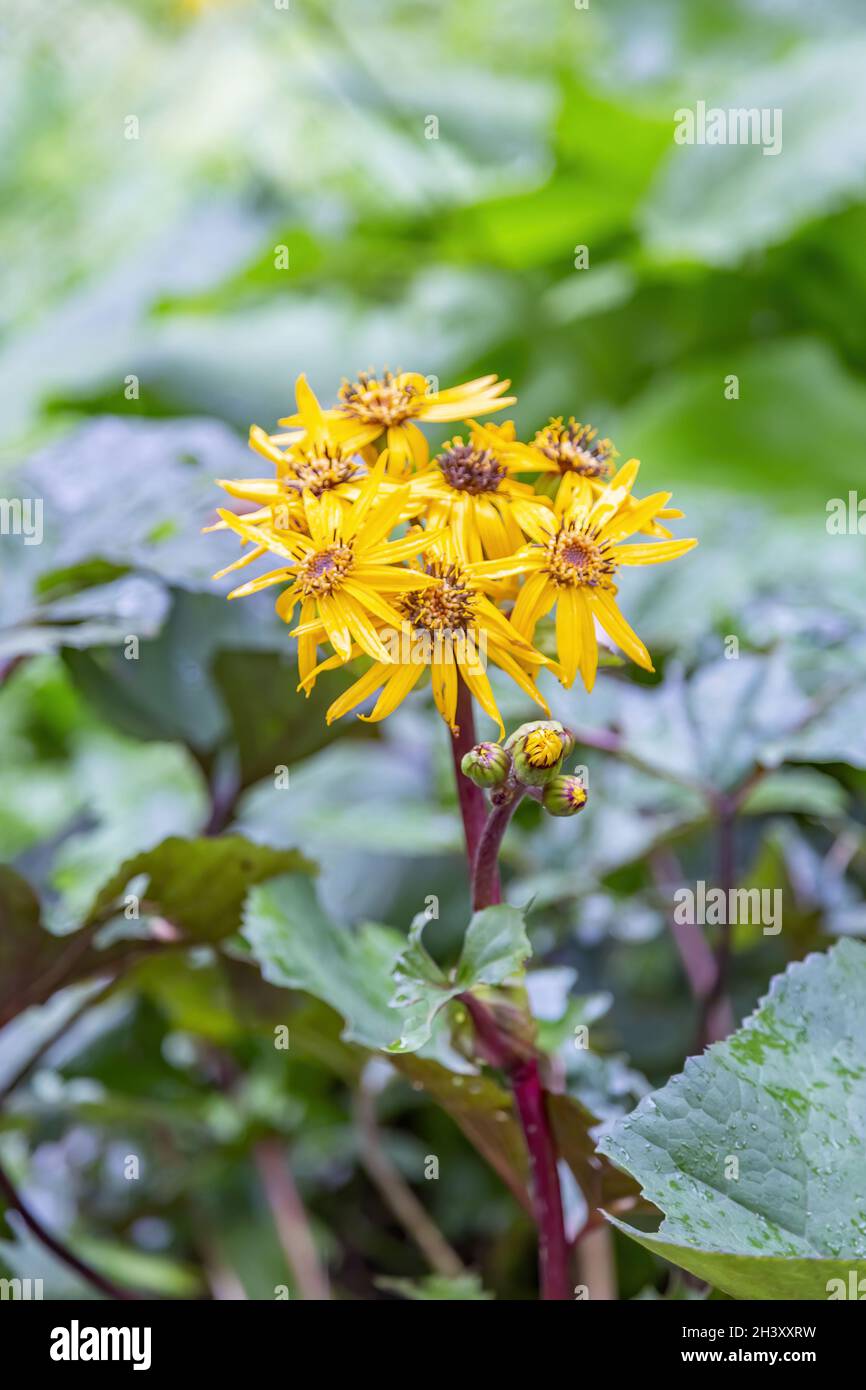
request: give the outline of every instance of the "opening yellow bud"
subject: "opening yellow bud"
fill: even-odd
[[[553,767],[563,755],[564,747],[561,736],[552,729],[535,729],[527,736],[524,749],[526,760],[532,767],[541,769]]]

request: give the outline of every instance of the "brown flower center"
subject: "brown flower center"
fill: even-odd
[[[285,488],[292,491],[311,490],[317,497],[353,479],[361,470],[361,464],[355,456],[344,456],[338,451],[333,452],[326,446],[317,454],[305,454],[292,462],[294,476],[284,479]]]
[[[365,423],[375,423],[385,427],[399,424],[419,413],[425,400],[411,382],[399,383],[395,375],[386,370],[380,379],[368,373],[360,373],[357,382],[344,381],[339,392],[343,412]]]
[[[574,472],[586,477],[610,477],[613,472],[613,461],[617,454],[610,439],[597,439],[597,431],[591,425],[584,425],[571,418],[566,424],[560,419],[552,420],[549,425],[536,434],[534,444],[546,457],[556,464],[562,474]]]
[[[506,474],[506,467],[498,461],[490,450],[479,450],[456,439],[436,460],[445,480],[453,489],[474,495],[496,491]]]
[[[299,564],[298,579],[305,596],[330,595],[336,590],[351,567],[354,558],[351,546],[335,545],[310,554]]]
[[[462,579],[456,566],[450,565],[433,569],[441,574],[440,582],[436,585],[410,592],[400,600],[399,607],[408,619],[415,631],[428,632],[464,633],[473,623],[475,595]]]
[[[556,584],[565,587],[591,587],[610,588],[616,568],[615,562],[609,554],[609,541],[598,541],[598,529],[584,530],[570,526],[564,526],[548,547],[547,570]]]

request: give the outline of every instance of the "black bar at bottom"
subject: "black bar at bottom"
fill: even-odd
[[[140,1302],[133,1305],[102,1302],[30,1302],[0,1301],[0,1337],[5,1365],[22,1365],[61,1380],[80,1374],[98,1378],[102,1370],[143,1376],[184,1370],[225,1375],[235,1371],[259,1375],[297,1366],[297,1355],[319,1356],[331,1370],[341,1354],[356,1360],[361,1349],[370,1372],[381,1355],[383,1372],[396,1348],[389,1339],[407,1327],[433,1337],[444,1356],[447,1343],[439,1340],[454,1315],[460,1336],[457,1364],[464,1366],[473,1349],[487,1361],[509,1348],[516,1350],[530,1333],[535,1357],[549,1350],[584,1358],[590,1350],[613,1370],[650,1370],[759,1367],[768,1372],[801,1365],[826,1370],[854,1361],[863,1343],[863,1315],[841,1303],[816,1303],[659,1301],[604,1303],[577,1300],[570,1308],[524,1304],[519,1315],[511,1304],[500,1324],[495,1302],[473,1302],[452,1312],[424,1310],[400,1301],[370,1303],[246,1302]],[[371,1341],[370,1312],[384,1341]]]

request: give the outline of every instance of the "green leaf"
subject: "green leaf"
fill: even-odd
[[[174,590],[168,616],[157,633],[127,627],[142,637],[138,660],[128,660],[122,642],[94,644],[87,651],[66,648],[63,658],[76,683],[101,715],[125,733],[140,739],[178,740],[205,754],[227,736],[230,723],[224,695],[215,681],[214,668],[219,654],[229,648],[239,660],[242,652],[269,647],[285,647],[290,643],[285,628],[270,612],[270,606],[229,604],[214,585],[214,594]],[[200,547],[211,537],[197,537],[195,544]]]
[[[849,794],[835,779],[815,769],[807,768],[781,768],[765,777],[752,788],[742,805],[742,811],[746,814],[758,815],[783,812],[790,812],[831,818],[843,815],[850,799]]]
[[[409,935],[409,944],[398,960],[393,972],[398,986],[391,1003],[402,1012],[401,1034],[390,1050],[397,1052],[416,1051],[430,1039],[435,1018],[444,1007],[462,992],[481,985],[498,986],[520,971],[531,952],[522,911],[509,905],[498,905],[474,913],[467,930],[460,958],[452,978],[443,973],[426,951],[421,938],[428,919],[423,915],[416,918]]]
[[[80,805],[70,808],[80,814],[72,832],[65,837],[54,855],[49,875],[51,885],[62,895],[47,913],[51,924],[65,930],[81,921],[110,870],[132,856],[149,850],[171,835],[196,835],[208,821],[209,799],[201,769],[184,747],[167,743],[142,745],[106,732],[89,732],[76,738],[70,769]]]
[[[145,576],[131,575],[48,602],[36,604],[23,615],[22,620],[0,630],[0,660],[36,655],[66,647],[78,650],[110,644],[121,649],[128,635],[133,634],[143,640],[153,637],[159,631],[170,606],[169,592],[163,584]]]
[[[241,782],[244,787],[273,773],[276,766],[294,764],[316,752],[338,737],[373,737],[372,727],[357,721],[347,729],[327,725],[325,716],[328,706],[346,686],[345,673],[328,672],[318,679],[308,698],[298,691],[297,657],[295,647],[286,633],[282,651],[222,649],[212,663],[215,681],[228,713],[233,741],[238,753]]]
[[[651,249],[665,256],[693,257],[714,265],[736,263],[744,254],[784,240],[797,226],[858,196],[866,146],[866,100],[861,79],[866,48],[861,37],[847,37],[801,44],[763,68],[749,65],[723,86],[717,85],[707,107],[776,110],[778,148],[773,155],[748,142],[671,144],[669,157],[645,209],[644,230]],[[823,152],[831,143],[837,157],[828,162]],[[767,129],[768,145],[774,132]]]
[[[239,928],[243,901],[250,886],[285,871],[310,872],[313,867],[296,851],[270,849],[236,837],[190,840],[172,836],[151,850],[128,859],[99,891],[80,930],[56,937],[42,925],[38,898],[28,883],[10,869],[0,865],[0,1026],[34,1003],[42,1003],[62,987],[121,966],[133,957],[161,948],[161,939],[144,936],[137,921],[135,935],[98,943],[104,920],[121,909],[124,890],[134,882],[141,898],[141,917],[154,916],[168,920],[189,944],[216,942]]]
[[[509,1091],[490,1074],[459,1074],[436,1062],[412,1053],[394,1054],[390,1059],[394,1068],[416,1088],[420,1087],[451,1117],[474,1147],[478,1150],[525,1209],[531,1213],[531,1204],[527,1188],[528,1164],[525,1143]]]
[[[407,1299],[421,1301],[443,1300],[454,1301],[484,1301],[493,1299],[493,1294],[485,1291],[478,1276],[474,1274],[467,1274],[459,1276],[446,1276],[431,1274],[417,1280],[383,1277],[376,1280],[377,1286],[387,1291],[396,1293]]]
[[[848,462],[866,428],[866,389],[861,378],[847,371],[830,345],[814,336],[738,343],[736,351],[679,362],[671,372],[654,376],[644,391],[629,402],[618,429],[637,457],[665,462],[641,474],[643,486],[686,487],[693,483],[695,457],[701,457],[701,473],[705,483],[752,494],[763,488],[783,488],[787,502],[818,508],[821,523],[809,534],[823,541],[827,498],[846,497],[852,481]],[[792,468],[791,461],[802,447],[804,418],[809,421],[809,436],[824,441],[821,469]],[[739,376],[741,394],[739,400],[726,400],[723,387],[727,374]],[[695,575],[706,562],[700,553],[690,558],[688,572]],[[761,467],[755,467],[754,440],[760,439]],[[729,555],[724,575],[736,586]],[[857,544],[853,536],[835,539],[835,545]],[[729,508],[743,505],[732,497]],[[690,530],[677,530],[680,535],[695,534]],[[787,407],[796,398],[796,412]],[[729,546],[735,541],[728,528]]]
[[[0,1027],[18,1013],[19,1001],[25,999],[28,1003],[30,993],[40,980],[50,981],[61,966],[68,943],[45,932],[42,926],[39,899],[27,881],[6,865],[0,865]]]
[[[456,982],[461,989],[471,989],[478,985],[500,986],[510,977],[519,973],[531,953],[531,947],[526,933],[524,911],[507,904],[486,908],[474,914],[468,927],[456,973]]]
[[[172,836],[151,850],[128,859],[103,886],[94,900],[87,918],[88,924],[105,917],[114,905],[120,903],[129,884],[140,877],[147,879],[140,891],[142,914],[158,915],[168,920],[190,942],[213,942],[227,937],[240,928],[243,902],[251,886],[289,872],[310,874],[314,867],[296,851],[273,849],[233,835],[219,838],[186,839]]]
[[[345,1018],[344,1038],[372,1049],[386,1050],[398,1031],[399,1017],[389,1003],[392,994],[391,969],[406,940],[393,929],[367,924],[354,931],[340,930],[321,910],[313,883],[306,875],[286,874],[254,889],[249,895],[244,912],[243,935],[248,942],[266,980],[275,985],[304,990],[334,1007]]]
[[[862,682],[844,691],[804,727],[781,740],[778,750],[779,756],[795,761],[830,763],[841,762],[861,769],[866,768],[866,683]]]
[[[665,1214],[659,1229],[651,1234],[609,1218],[638,1242],[737,1298],[824,1299],[835,1292],[831,1280],[866,1274],[866,1179],[862,1159],[866,1122],[866,1013],[866,945],[845,939],[823,955],[812,955],[773,980],[769,995],[738,1033],[686,1063],[685,1071],[648,1097],[604,1138],[598,1150],[640,1181],[645,1196]]]
[[[608,696],[607,720],[619,730],[621,756],[662,777],[694,787],[707,785],[726,791],[738,785],[759,763],[769,767],[782,760],[776,745],[813,713],[813,705],[799,687],[782,655],[743,653],[737,660],[715,659],[700,666],[687,678],[676,667],[661,684],[651,687],[624,684]],[[557,700],[556,710],[563,711],[563,703]],[[572,715],[572,727],[580,724]]]

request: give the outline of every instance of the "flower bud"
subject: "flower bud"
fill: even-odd
[[[555,777],[545,785],[542,795],[542,804],[549,813],[555,816],[571,816],[583,809],[587,800],[587,792],[580,779],[573,776],[561,775]]]
[[[463,773],[479,787],[488,788],[502,785],[511,770],[511,758],[508,752],[498,744],[488,743],[480,743],[468,751],[462,759],[461,766]]]
[[[529,786],[543,786],[558,773],[568,745],[566,730],[558,721],[537,721],[533,723],[522,725],[508,741],[506,747],[511,750],[516,775],[523,784]]]
[[[568,759],[571,755],[576,744],[576,740],[573,732],[564,726],[561,734],[564,747],[563,758]]]

